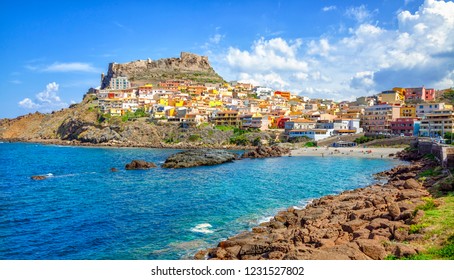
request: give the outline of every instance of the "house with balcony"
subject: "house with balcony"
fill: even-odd
[[[421,118],[425,115],[428,114],[432,113],[432,112],[445,109],[445,103],[421,103],[416,105],[416,117]]]
[[[238,111],[229,110],[227,111],[218,111],[213,113],[213,117],[212,121],[217,127],[218,125],[231,126],[240,127],[241,123],[239,118],[238,115]]]
[[[400,108],[401,107],[387,104],[379,104],[381,105],[376,105],[365,108],[365,111],[361,121],[362,121],[362,127],[365,132],[374,133],[391,133],[391,127],[390,122],[400,117]]]
[[[305,137],[307,137],[315,141],[318,141],[329,137],[332,136],[332,130],[322,129],[316,129],[304,130],[297,129],[289,131],[288,138]]]
[[[448,132],[454,133],[454,112],[450,108],[446,110],[438,110],[427,114],[421,119],[419,135],[422,136],[429,137],[442,136]]]
[[[419,119],[415,118],[407,117],[402,117],[394,120],[390,122],[391,126],[391,134],[398,135],[411,136],[416,135],[415,122]]]

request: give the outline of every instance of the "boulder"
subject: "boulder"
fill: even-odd
[[[126,164],[125,168],[128,170],[148,169],[158,167],[152,162],[148,162],[141,160],[134,160],[130,163]]]
[[[170,156],[166,160],[162,166],[164,168],[184,168],[200,166],[207,166],[216,165],[228,162],[232,162],[237,158],[236,154],[227,151],[221,150],[207,150],[204,149],[200,150],[191,150],[178,153]]]
[[[283,155],[288,154],[290,153],[290,149],[277,146],[266,147],[264,146],[259,146],[254,150],[245,152],[241,157],[244,158],[260,158],[275,157],[279,157]]]
[[[381,242],[377,240],[367,239],[357,239],[356,242],[363,253],[369,257],[374,260],[380,260],[384,259],[387,255],[387,254],[384,247],[381,243]]]
[[[404,187],[406,189],[417,189],[421,188],[421,184],[419,182],[412,178],[405,180]]]

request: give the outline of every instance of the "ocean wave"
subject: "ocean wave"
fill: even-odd
[[[275,217],[273,216],[265,216],[263,217],[262,217],[256,220],[256,222],[259,226],[261,223],[268,222],[273,218]]]
[[[192,228],[191,229],[192,232],[196,232],[200,233],[209,234],[213,233],[213,230],[212,230],[208,228],[212,228],[212,225],[208,223],[201,223],[203,224],[199,224]]]

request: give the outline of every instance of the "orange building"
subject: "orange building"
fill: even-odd
[[[288,100],[290,100],[291,93],[290,92],[280,91],[275,91],[274,94],[276,96],[280,96],[285,99]]]

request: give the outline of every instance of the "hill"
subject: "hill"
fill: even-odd
[[[139,60],[122,64],[116,63],[110,63],[107,74],[103,76],[101,88],[104,88],[108,86],[111,79],[120,76],[125,76],[136,85],[139,85],[147,83],[156,83],[164,80],[173,79],[190,80],[197,83],[221,83],[225,81],[221,76],[214,71],[209,62],[207,57],[185,52],[182,51],[179,58],[165,58],[154,61],[150,59],[146,60]]]

